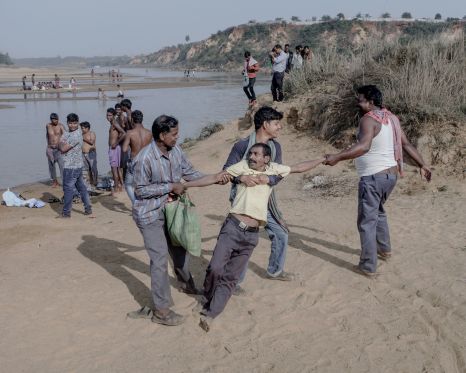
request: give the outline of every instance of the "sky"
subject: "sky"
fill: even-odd
[[[466,0],[446,0],[442,1],[422,0],[354,0],[350,1],[338,0],[314,1],[310,0],[272,0],[266,1],[234,0],[80,0],[0,0],[0,52],[7,53],[14,58],[68,56],[109,56],[147,54],[166,46],[185,43],[185,36],[189,35],[191,41],[200,41],[221,30],[253,20],[261,21],[272,20],[278,17],[290,20],[291,16],[297,16],[304,20],[329,15],[333,17],[341,12],[348,18],[354,17],[358,12],[376,17],[387,11],[394,17],[400,17],[401,13],[407,11],[417,18],[428,17],[432,19],[437,12],[444,17],[455,17],[462,18],[466,13]]]

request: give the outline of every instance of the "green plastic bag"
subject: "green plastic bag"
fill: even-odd
[[[177,200],[166,204],[164,210],[166,224],[172,245],[176,246],[180,246],[187,250],[191,255],[199,257],[201,253],[201,231],[199,219],[195,210],[194,205],[187,194],[182,194]]]

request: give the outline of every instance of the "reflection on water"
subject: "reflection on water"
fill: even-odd
[[[29,101],[13,103],[15,109],[1,109],[0,114],[0,126],[2,133],[0,144],[4,156],[0,158],[0,188],[4,188],[30,182],[48,179],[48,168],[45,153],[46,144],[45,125],[48,121],[50,113],[55,112],[60,116],[60,121],[66,126],[66,115],[71,112],[77,113],[82,121],[89,121],[97,136],[97,149],[99,173],[103,174],[109,171],[108,158],[108,123],[105,118],[107,107],[113,107],[117,99],[110,96],[108,100]],[[211,86],[127,91],[125,96],[133,102],[133,110],[138,109],[144,113],[144,125],[149,128],[156,117],[163,113],[173,115],[180,120],[180,141],[187,137],[196,137],[204,126],[214,122],[225,122],[243,115],[247,106],[247,100],[242,89],[240,77],[234,75],[199,73],[195,75],[215,80],[216,84]],[[267,86],[264,81],[256,83],[256,92],[260,94],[267,91]],[[134,69],[120,69],[127,76],[131,71],[135,74],[145,74],[145,68],[141,72]],[[164,71],[163,74],[181,74],[183,73]],[[154,70],[147,70],[155,75]]]

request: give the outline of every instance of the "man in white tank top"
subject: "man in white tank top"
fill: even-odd
[[[421,176],[429,182],[431,178],[431,171],[417,150],[409,141],[400,126],[398,118],[383,107],[382,102],[382,94],[376,86],[372,85],[358,87],[358,106],[364,114],[359,123],[358,142],[348,149],[336,154],[327,154],[325,164],[332,166],[343,160],[356,159],[356,169],[360,178],[358,194],[358,218],[357,222],[361,243],[361,250],[360,262],[355,268],[359,273],[371,277],[375,276],[377,267],[377,257],[383,260],[389,259],[391,255],[390,238],[387,217],[384,208],[384,204],[395,186],[399,172],[402,171],[402,149],[419,165]]]

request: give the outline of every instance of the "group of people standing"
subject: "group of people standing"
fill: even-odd
[[[222,313],[232,295],[244,293],[240,285],[244,280],[249,259],[258,242],[259,228],[264,227],[271,242],[271,251],[266,273],[267,280],[293,281],[295,275],[284,270],[288,243],[288,228],[279,207],[274,187],[289,174],[309,171],[321,164],[332,166],[343,160],[356,159],[356,167],[359,177],[357,224],[361,241],[361,257],[355,271],[372,278],[377,273],[377,259],[388,260],[392,254],[387,218],[384,205],[403,171],[403,149],[419,165],[421,174],[429,182],[431,178],[431,171],[404,133],[397,117],[383,106],[382,94],[376,86],[368,85],[357,89],[357,104],[363,116],[359,124],[358,143],[338,154],[326,154],[315,159],[288,166],[282,164],[282,149],[278,140],[282,125],[283,114],[268,106],[261,107],[254,115],[254,132],[234,144],[226,161],[217,174],[205,175],[194,168],[177,142],[180,128],[178,119],[164,114],[154,120],[151,131],[142,126],[143,114],[138,110],[131,111],[131,102],[122,101],[120,107],[107,109],[107,119],[109,126],[109,157],[116,188],[121,189],[123,173],[120,169],[122,155],[127,153],[125,185],[132,203],[132,216],[142,236],[150,261],[151,291],[153,304],[127,314],[131,318],[145,318],[162,325],[175,326],[183,323],[185,317],[173,311],[168,271],[168,255],[172,260],[175,274],[183,292],[200,296],[198,306],[193,310],[200,313],[199,326],[207,332],[211,329],[214,319]],[[231,183],[229,197],[231,207],[219,233],[212,257],[206,271],[202,291],[197,289],[189,268],[189,255],[185,248],[173,245],[170,239],[164,212],[166,205],[175,201],[189,188]],[[83,200],[86,214],[92,213],[85,186],[82,180],[82,150],[84,126],[79,127],[77,114],[68,114],[68,133],[58,126],[58,117],[50,117],[53,136],[49,136],[48,155],[62,154],[63,159],[63,187],[65,196],[64,217],[69,217],[70,198],[77,189]],[[94,137],[84,141],[91,145]],[[276,47],[277,58],[282,52]]]
[[[280,44],[276,44],[269,54],[272,72],[271,90],[273,101],[282,102],[284,97],[283,90],[283,83],[286,73],[289,73],[293,70],[301,69],[306,63],[310,63],[312,58],[312,52],[309,46],[305,46],[297,45],[294,54],[290,49],[290,44],[285,44],[284,50]],[[249,51],[245,51],[244,55],[243,78],[243,89],[249,100],[249,106],[253,106],[257,103],[254,89],[254,85],[256,81],[257,74],[260,68],[258,61],[254,59]]]

